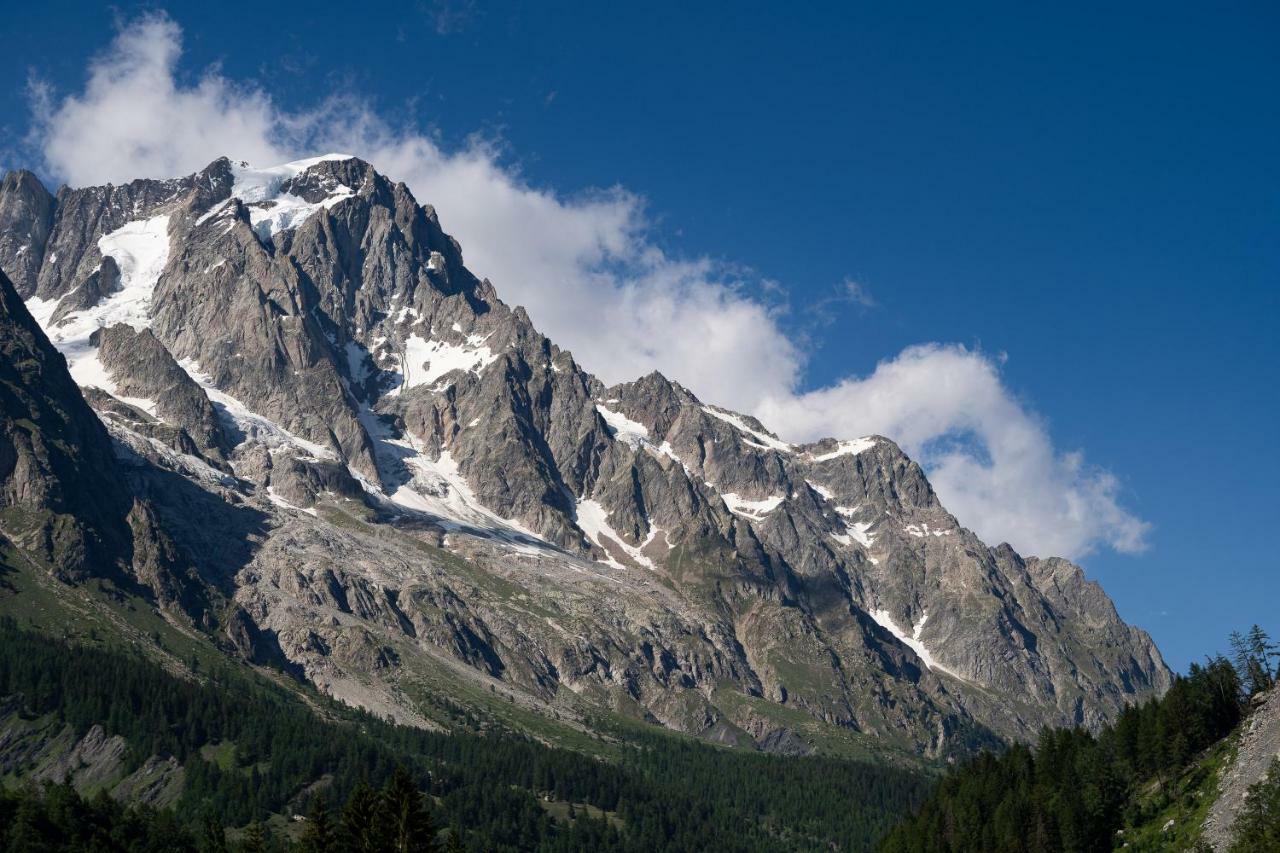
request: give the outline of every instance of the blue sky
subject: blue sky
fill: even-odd
[[[907,445],[946,466],[946,446],[962,445],[979,464],[998,443],[1029,434],[1051,442],[1041,491],[1106,485],[1096,515],[1079,523],[1077,558],[1115,599],[1122,615],[1150,630],[1176,669],[1223,645],[1226,632],[1257,621],[1279,634],[1280,562],[1275,555],[1280,296],[1279,15],[1274,4],[1113,4],[1042,10],[1024,4],[809,7],[745,4],[691,11],[686,4],[389,4],[241,3],[95,6],[55,2],[3,18],[0,163],[31,166],[52,181],[72,175],[63,164],[77,149],[65,97],[84,98],[89,64],[144,13],[164,9],[183,37],[172,80],[179,91],[207,80],[213,65],[224,89],[215,107],[268,95],[273,114],[310,114],[321,104],[375,118],[410,170],[413,151],[467,152],[488,181],[514,188],[568,231],[590,216],[624,222],[598,239],[632,241],[586,260],[576,245],[546,256],[547,282],[562,274],[561,255],[629,295],[680,292],[684,311],[705,306],[742,319],[726,340],[770,342],[753,356],[784,396],[770,403],[751,396],[750,375],[723,376],[726,401],[764,413],[796,434],[893,425],[907,434],[936,414],[927,388],[890,416],[863,419],[867,385],[840,397],[849,414],[791,418],[793,400],[815,407],[833,399],[821,390],[873,375],[886,360],[901,369],[874,374],[897,390],[907,348],[928,343],[964,345],[949,351],[1002,413],[977,424],[960,402]],[[545,329],[576,328],[536,286],[518,281],[500,247],[537,252],[466,206],[470,185],[424,180],[447,228],[456,223],[502,294],[515,292]],[[1056,542],[1052,511],[1010,522],[1038,468],[1018,468],[1018,487],[955,498],[987,527],[958,511],[961,522],[1038,542]],[[654,362],[716,400],[718,362],[687,350],[661,351]],[[32,136],[32,80],[55,116]],[[970,468],[939,470],[940,481],[963,489]],[[1116,533],[1111,509],[1150,529]],[[574,339],[571,348],[594,370],[592,341]],[[197,145],[164,165],[206,155]],[[1082,450],[1084,475],[1063,460]]]

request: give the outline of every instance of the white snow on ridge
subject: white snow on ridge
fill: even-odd
[[[279,190],[285,182],[300,175],[309,168],[323,161],[352,159],[351,155],[330,154],[271,167],[255,168],[243,162],[231,165],[234,179],[231,195],[248,205],[251,224],[262,239],[268,239],[280,232],[296,228],[318,210],[328,209],[355,194],[351,188],[335,181],[328,189],[331,195],[318,202],[309,202],[302,198]],[[202,216],[201,221],[215,213],[218,207]]]
[[[902,643],[912,650],[929,669],[943,672],[961,680],[968,680],[953,670],[938,662],[932,655],[919,638],[928,617],[928,612],[924,610],[918,623],[914,625],[910,637],[900,630],[887,610],[877,609],[869,613],[873,620],[891,633]]]
[[[827,488],[810,480],[806,480],[806,482],[812,490],[826,500],[831,500],[834,498],[834,494]]]
[[[318,515],[317,511],[313,508],[307,508],[299,507],[291,503],[276,493],[273,487],[268,486],[266,492],[268,499],[275,505],[282,508],[294,511],[301,512],[314,516]]]
[[[26,305],[58,350],[66,357],[72,378],[82,387],[98,387],[110,393],[115,393],[115,385],[99,360],[97,348],[90,343],[90,336],[100,328],[125,323],[138,330],[149,326],[152,293],[167,262],[169,253],[168,223],[170,217],[166,214],[144,220],[132,221],[98,239],[101,255],[113,257],[120,271],[120,289],[108,295],[93,307],[71,313],[55,326],[51,325],[53,315],[60,300],[29,299]],[[151,401],[129,400],[135,404]]]
[[[179,362],[188,375],[203,388],[207,396],[223,416],[230,419],[247,440],[257,441],[270,448],[292,447],[315,459],[337,460],[337,456],[331,449],[297,436],[272,420],[251,410],[242,402],[218,389],[194,361],[184,359]]]
[[[467,338],[468,346],[453,344],[438,340],[425,340],[415,333],[407,338],[402,367],[403,382],[401,390],[424,384],[430,384],[454,370],[477,373],[497,359],[498,355],[482,344],[484,336],[473,335]]]
[[[352,155],[338,154],[328,154],[322,156],[304,159],[270,167],[256,168],[243,161],[232,164],[233,184],[230,196],[238,198],[247,204],[264,201],[274,197],[284,182],[300,175],[308,169],[322,162],[354,159]]]
[[[649,430],[644,424],[631,420],[623,414],[609,409],[602,405],[597,403],[595,407],[605,421],[615,438],[635,448],[649,444]]]
[[[847,546],[852,541],[857,541],[865,548],[870,548],[874,542],[874,536],[867,532],[871,526],[871,522],[858,522],[846,521],[846,534],[833,534],[833,538]]]
[[[650,569],[655,569],[652,560],[642,553],[641,548],[630,545],[622,539],[607,521],[607,512],[599,502],[591,499],[578,499],[577,504],[577,524],[592,542],[605,551],[607,563],[621,569],[627,568],[610,554],[610,546],[618,548],[638,564]],[[645,544],[652,540],[656,534],[656,528],[652,528]]]
[[[921,538],[931,535],[937,537],[949,535],[954,531],[949,530],[933,529],[927,524],[918,525],[908,524],[903,527],[903,531],[914,537]]]
[[[539,536],[513,519],[507,519],[484,507],[462,475],[456,462],[448,451],[442,451],[435,462],[428,458],[411,435],[396,437],[382,420],[364,406],[360,413],[360,419],[374,444],[375,457],[384,480],[392,482],[407,473],[408,479],[386,490],[354,471],[353,475],[367,492],[404,510],[429,516],[448,531],[453,532],[469,527],[504,540],[513,551],[526,554],[542,554],[551,549]]]
[[[852,507],[836,506],[835,511],[846,520],[848,535],[855,539],[865,547],[870,548],[874,542],[874,536],[868,532],[874,522],[858,522],[853,520],[853,516],[857,513],[859,507]]]
[[[739,431],[748,435],[755,439],[755,442],[747,442],[758,448],[776,450],[781,452],[790,453],[794,451],[793,446],[765,433],[755,430],[739,417],[730,413],[718,410],[708,406],[702,406],[703,411],[710,415],[728,423]]]
[[[772,496],[761,500],[755,501],[743,498],[735,493],[722,493],[721,497],[730,511],[736,514],[755,520],[759,520],[764,516],[776,509],[787,498],[783,496]]]
[[[261,238],[268,239],[280,232],[295,229],[321,208],[327,210],[343,200],[353,196],[353,192],[345,185],[338,185],[340,190],[320,201],[313,203],[288,193],[281,193],[274,197],[265,207],[253,206],[248,209],[251,225]]]
[[[810,456],[811,460],[815,462],[827,461],[845,455],[858,455],[876,446],[876,440],[872,437],[863,437],[851,440],[839,442],[836,450],[816,456]]]

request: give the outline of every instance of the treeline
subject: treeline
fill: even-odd
[[[913,771],[831,758],[788,758],[716,747],[658,732],[627,731],[612,761],[543,744],[515,733],[441,733],[396,726],[323,700],[324,719],[289,690],[234,668],[200,673],[202,680],[178,679],[139,654],[65,644],[0,619],[0,697],[20,697],[24,717],[50,716],[67,724],[79,737],[95,723],[129,743],[126,771],[137,768],[150,756],[174,756],[184,767],[183,791],[172,816],[206,850],[221,827],[240,845],[246,827],[257,827],[266,849],[283,849],[283,833],[266,831],[271,815],[307,814],[314,807],[338,818],[353,799],[384,789],[400,767],[423,797],[423,812],[435,828],[457,835],[460,849],[476,851],[559,850],[865,850],[927,793],[928,779]],[[61,787],[10,794],[32,804],[68,796]],[[124,810],[118,816],[134,823],[166,819],[149,812]],[[74,844],[35,849],[94,849]],[[172,849],[144,846],[101,849]]]
[[[29,785],[10,791],[0,787],[0,850],[16,853],[55,853],[123,851],[130,853],[187,853],[195,848],[195,838],[171,811],[156,811],[145,806],[125,806],[103,793],[86,800],[67,784]]]
[[[1047,853],[1112,850],[1118,829],[1144,821],[1143,806],[1134,793],[1141,786],[1154,785],[1158,791],[1199,753],[1231,732],[1243,718],[1250,696],[1274,685],[1276,649],[1257,626],[1247,635],[1233,635],[1234,662],[1220,656],[1193,667],[1162,697],[1124,710],[1115,723],[1095,737],[1082,729],[1045,729],[1034,747],[1016,745],[1000,755],[985,753],[945,777],[919,812],[894,829],[881,843],[881,853]]]

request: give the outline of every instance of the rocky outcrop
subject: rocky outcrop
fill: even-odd
[[[5,536],[43,559],[63,579],[74,580],[110,570],[129,555],[131,538],[127,522],[133,500],[118,478],[110,437],[67,373],[63,356],[50,345],[8,279],[0,272],[0,515]]]
[[[157,418],[180,428],[204,457],[222,461],[232,446],[206,393],[177,363],[172,356],[148,329],[136,330],[125,324],[118,324],[101,330],[94,341],[99,349],[99,358],[114,380],[116,393],[123,397],[141,398],[152,402]]]
[[[442,665],[508,687],[547,709],[584,701],[715,739],[786,752],[808,750],[795,715],[939,756],[1005,737],[1030,737],[1044,724],[1100,726],[1127,704],[1166,690],[1171,676],[1147,634],[1124,624],[1102,591],[1066,560],[1023,558],[1006,545],[990,549],[945,510],[920,467],[884,436],[789,445],[754,418],[714,406],[658,373],[608,389],[471,273],[432,208],[355,158],[325,157],[264,170],[220,159],[189,178],[62,191],[52,204],[30,303],[70,359],[117,444],[142,460],[128,476],[151,510],[133,514],[131,527],[160,524],[177,550],[133,547],[155,562],[186,552],[200,567],[199,576],[236,601],[223,637],[249,659],[278,655],[332,695],[411,721],[418,717],[401,684]],[[16,178],[0,193],[0,211],[38,209],[39,192]],[[2,244],[0,268],[25,271],[16,248]],[[167,589],[162,573],[134,571],[155,589]]]
[[[73,583],[97,576],[139,582],[163,601],[196,610],[202,595],[186,576],[175,544],[158,524],[149,504],[134,497],[119,468],[110,436],[69,375],[62,355],[51,345],[4,274],[0,272],[0,533],[46,565],[56,577]]]
[[[1254,710],[1241,726],[1236,754],[1219,781],[1219,796],[1211,808],[1203,829],[1203,839],[1213,850],[1226,851],[1231,845],[1235,821],[1243,809],[1250,787],[1266,779],[1273,762],[1280,758],[1280,690],[1274,689],[1254,697]]]
[[[45,259],[45,251],[53,226],[54,198],[31,172],[20,170],[7,174],[0,185],[0,254],[5,260],[3,269],[9,275],[19,294],[24,300],[36,292],[39,271]]]
[[[7,776],[57,784],[70,783],[82,796],[91,797],[102,791],[120,801],[164,808],[174,804],[182,792],[186,772],[174,756],[150,756],[139,764],[131,758],[128,743],[118,735],[110,735],[99,725],[93,725],[79,738],[69,725],[59,723],[50,716],[31,718],[23,714],[21,697],[0,697],[0,770]]]

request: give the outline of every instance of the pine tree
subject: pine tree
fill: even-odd
[[[380,831],[379,808],[379,796],[364,782],[360,782],[352,792],[343,808],[340,830],[340,837],[343,849],[360,853],[380,853],[385,849]]]
[[[1248,697],[1268,689],[1275,683],[1275,672],[1272,662],[1277,656],[1277,646],[1271,642],[1268,633],[1255,623],[1246,635],[1242,635],[1238,632],[1232,632],[1230,640],[1233,651],[1233,663]]]
[[[1270,689],[1275,683],[1275,669],[1272,664],[1280,655],[1278,646],[1270,641],[1269,634],[1255,623],[1251,628],[1248,635],[1248,643],[1253,654],[1256,670],[1256,678],[1260,690]]]
[[[338,846],[337,830],[331,817],[324,797],[320,796],[315,798],[307,818],[306,827],[301,839],[301,850],[305,853],[336,853]]]
[[[247,828],[241,844],[241,850],[245,853],[265,853],[268,839],[266,831],[261,823],[255,820]]]
[[[1273,760],[1267,779],[1251,787],[1243,809],[1234,826],[1234,839],[1230,849],[1231,853],[1280,853],[1280,760]]]
[[[423,796],[407,770],[401,764],[395,771],[382,791],[380,812],[385,826],[389,849],[399,853],[435,853],[435,832],[430,815],[426,810]]]
[[[462,842],[459,830],[455,827],[449,831],[444,853],[464,853],[465,849]]]
[[[206,814],[202,823],[199,847],[201,853],[227,853],[227,848],[224,828],[213,814]]]

